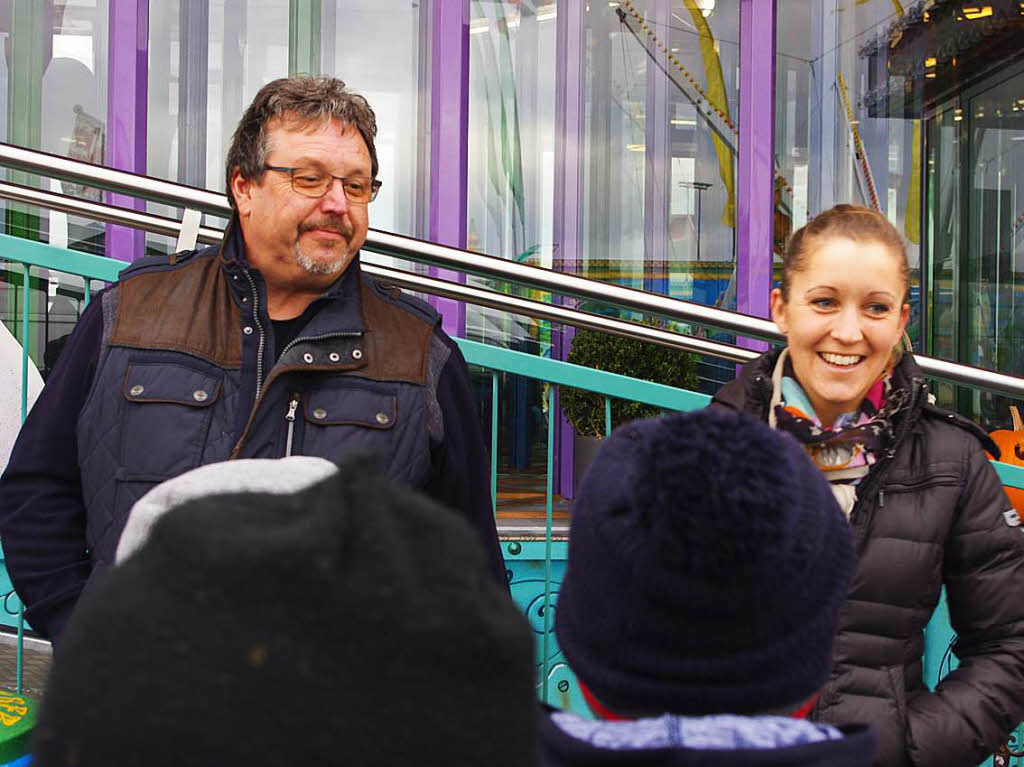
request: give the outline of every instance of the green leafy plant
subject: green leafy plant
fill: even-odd
[[[575,364],[686,389],[694,389],[697,383],[697,355],[656,344],[608,334],[588,329],[579,329],[573,341],[566,361]],[[563,388],[561,394],[561,407],[566,418],[580,436],[605,436],[605,415],[604,396],[579,389]],[[631,420],[659,415],[662,411],[656,406],[613,398],[611,404],[612,428]]]

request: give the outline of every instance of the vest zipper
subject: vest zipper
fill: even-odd
[[[299,403],[299,394],[293,394],[289,404],[285,418],[288,422],[286,444],[285,457],[290,457],[292,453],[294,431],[294,427],[296,418],[296,413]]]
[[[279,360],[283,355],[297,344],[313,341],[318,341],[338,337],[359,337],[364,334],[361,332],[350,332],[337,332],[325,333],[313,336],[302,337],[294,339],[283,348],[277,355]]]
[[[249,415],[247,423],[242,435],[236,443],[230,456],[232,459],[238,456],[256,416],[257,411],[261,403],[260,398],[262,391],[262,370],[263,336],[262,326],[260,326],[260,344],[257,369],[257,396]],[[365,333],[348,331],[327,333],[295,339],[284,348],[279,355],[279,359],[296,344],[309,341],[316,341],[338,337],[361,337]],[[271,380],[273,380],[274,373],[272,368],[271,375]]]
[[[259,334],[259,342],[257,360],[257,377],[256,384],[255,401],[258,401],[261,392],[263,377],[263,357],[265,345],[265,336],[263,327],[259,317],[259,298],[257,289],[255,283],[247,269],[242,270],[250,284],[253,300],[253,320],[257,327]]]

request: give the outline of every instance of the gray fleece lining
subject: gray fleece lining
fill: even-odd
[[[428,355],[427,390],[428,430],[431,441],[438,444],[444,440],[444,425],[442,412],[437,397],[437,392],[440,375],[451,354],[451,349],[435,334],[432,338]]]
[[[117,314],[118,304],[118,295],[119,291],[115,288],[104,292],[102,299],[103,327],[102,344],[101,348],[106,348],[109,344]]]

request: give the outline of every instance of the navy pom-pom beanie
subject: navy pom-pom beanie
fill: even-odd
[[[555,619],[558,641],[574,671],[601,703],[621,712],[695,714],[768,712],[801,703],[822,687],[830,672],[832,643],[857,560],[851,530],[824,477],[793,438],[739,413],[711,408],[634,422],[618,429],[604,442],[578,493],[571,525],[567,569],[558,597]]]

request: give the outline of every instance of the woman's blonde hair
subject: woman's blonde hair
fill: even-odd
[[[782,265],[781,293],[784,300],[788,301],[792,275],[805,269],[807,256],[815,246],[825,240],[835,237],[839,237],[862,243],[881,243],[899,260],[904,289],[903,304],[909,285],[909,270],[904,241],[897,229],[879,212],[862,206],[840,204],[819,214],[798,230],[789,239]]]

